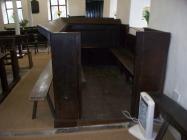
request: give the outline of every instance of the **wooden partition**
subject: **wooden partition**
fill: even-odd
[[[139,95],[141,91],[158,91],[159,93],[163,93],[163,90],[165,79],[166,68],[168,53],[170,42],[170,33],[166,32],[151,30],[150,28],[150,31],[145,30],[145,31],[136,33],[136,38],[135,57],[135,61],[134,66],[135,64],[134,75],[134,85],[132,95],[131,109],[133,113],[133,114],[137,115],[138,109],[139,99]]]
[[[166,68],[168,52],[170,41],[170,33],[151,29],[146,28],[144,31],[135,31],[135,34],[128,34],[127,37],[127,41],[125,46],[115,49],[111,49],[114,54],[118,59],[125,69],[125,71],[127,75],[132,82],[132,86],[131,109],[131,113],[136,116],[138,115],[138,111],[140,92],[143,91],[147,91],[152,94],[152,91],[159,93],[163,93],[163,89],[164,85]]]
[[[81,48],[92,46],[99,48],[106,49],[107,51],[115,49],[114,51],[121,55],[118,59],[122,62],[126,70],[126,73],[129,73],[132,78],[132,90],[131,111],[133,115],[137,115],[138,110],[139,96],[141,91],[157,91],[162,92],[164,84],[166,67],[168,50],[170,41],[170,33],[149,29],[145,29],[145,31],[137,31],[135,35],[128,35],[127,33],[129,29],[128,25],[124,25],[116,23],[105,24],[106,22],[101,23],[101,24],[95,21],[93,25],[88,23],[92,20],[91,19],[82,21],[81,22],[76,18],[71,21],[71,20],[63,24],[63,28],[60,28],[60,24],[59,21],[55,21],[58,28],[47,28],[42,26],[38,26],[38,31],[42,34],[50,41],[52,53],[53,79],[54,90],[55,100],[55,109],[56,113],[55,122],[55,127],[75,126],[81,114],[81,109],[80,98],[81,100],[80,81],[81,77],[80,70],[81,64],[80,60]],[[98,52],[102,49],[97,49]]]
[[[62,31],[69,32],[80,32],[81,34],[81,47],[84,48],[108,48],[119,47],[121,44],[125,39],[124,35],[128,33],[128,25],[122,25],[120,21],[121,20],[109,18],[64,18],[63,20],[66,24],[63,29]],[[121,33],[122,30],[125,33]]]
[[[80,45],[81,47],[80,40],[80,33],[53,33],[55,34],[51,34],[51,46],[52,54],[53,76],[53,82],[55,98],[55,106],[56,114],[55,123],[55,127],[70,126],[76,126],[76,122],[78,118],[79,120],[80,114],[80,82]]]
[[[38,27],[40,32],[50,41],[52,54],[52,59],[53,81],[54,92],[55,106],[55,117],[54,126],[57,127],[75,126],[77,125],[77,121],[80,117],[81,112],[80,97],[81,97],[80,92],[80,75],[81,77],[80,68],[80,50],[81,46],[80,37],[80,33],[75,33],[71,32],[71,33],[58,32],[56,33],[52,31],[45,27],[39,26]]]
[[[76,16],[78,17],[63,18],[62,19],[65,23],[70,24],[106,24],[104,25],[109,24],[121,24],[121,20],[120,19],[108,18],[94,18],[80,17]]]

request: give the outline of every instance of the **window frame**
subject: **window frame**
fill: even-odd
[[[15,21],[12,23],[10,23],[9,15],[8,14],[8,10],[13,10],[13,6],[12,8],[7,8],[7,6],[6,2],[9,1],[13,2],[13,0],[4,0],[5,9],[7,21],[7,24],[11,24],[15,23]],[[22,1],[20,0],[16,0],[16,2],[19,1],[21,2],[21,8],[18,8],[16,6],[17,11],[19,10],[17,9],[21,9],[22,11],[22,17],[23,15],[23,11]]]
[[[65,4],[63,5],[58,2],[61,0],[55,0],[57,1],[57,5],[53,5],[51,4],[51,0],[49,0],[50,16],[50,21],[55,20],[53,18],[52,11],[52,7],[58,7],[58,11],[60,8],[60,6],[65,6],[66,12],[66,18],[67,16],[67,0],[65,0]]]

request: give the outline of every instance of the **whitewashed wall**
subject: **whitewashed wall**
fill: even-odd
[[[109,17],[110,9],[110,0],[104,0],[103,14],[103,17]]]
[[[85,16],[86,12],[85,8],[86,10],[86,1],[84,0],[68,0],[69,14],[71,16],[81,16],[79,15],[84,16]]]
[[[152,0],[151,5],[151,14],[149,27],[153,28],[171,32],[172,36],[169,53],[167,69],[167,70],[164,93],[168,95],[169,97],[174,98],[173,93],[178,92],[181,96],[179,102],[186,110],[187,108],[187,34],[186,36],[187,30],[187,20],[186,16],[187,12],[187,0]]]
[[[148,6],[149,8],[150,4],[150,1],[152,0],[131,0],[130,16],[130,26],[133,27],[139,27],[137,28],[147,27],[147,24],[144,18],[143,17],[143,11],[144,7]]]
[[[110,12],[109,16],[113,18],[116,18],[117,10],[117,1],[119,0],[110,0]]]
[[[0,13],[0,30],[4,29],[3,28],[3,23],[4,25],[3,21],[3,17],[2,12],[1,12]],[[2,11],[1,6],[1,0],[0,2],[0,11],[1,11]]]
[[[129,23],[129,19],[130,11],[131,0],[118,0],[117,5],[117,18],[120,18],[122,22],[122,23],[127,24]]]
[[[151,15],[149,27],[153,28],[171,32],[172,36],[169,54],[168,60],[167,75],[165,85],[165,94],[171,96],[175,90],[181,94],[180,104],[186,109],[187,109],[187,58],[187,34],[186,36],[187,28],[187,20],[186,16],[187,10],[187,1],[185,0],[180,0],[180,2],[177,0],[152,0],[151,9]]]

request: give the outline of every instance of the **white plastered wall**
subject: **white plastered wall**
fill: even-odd
[[[85,8],[86,10],[86,1],[84,0],[68,0],[68,4],[69,12],[68,14],[71,16],[85,16],[86,12]]]
[[[117,1],[119,0],[110,0],[110,12],[109,16],[113,18],[116,18],[117,10]]]
[[[33,25],[43,24],[44,26],[48,21],[48,0],[38,0],[39,4],[39,8],[40,12],[36,14],[32,14],[33,21]],[[68,0],[68,7],[69,13],[71,16],[84,15],[85,15],[85,0]],[[22,0],[23,12],[23,17],[24,19],[28,19],[29,18],[28,13],[29,12],[28,9],[28,2],[31,0]],[[3,22],[2,14],[2,10],[0,8],[0,27],[3,28],[4,26],[9,27],[14,27],[14,24],[10,24],[4,25]]]
[[[176,92],[180,94],[181,96],[179,102],[180,105],[187,109],[187,34],[186,36],[187,30],[187,20],[186,16],[187,10],[187,1],[185,0],[152,0],[151,5],[151,11],[150,22],[149,27],[165,31],[171,32],[171,42],[169,52],[166,77],[164,92],[167,95],[172,98],[175,97],[172,95]],[[176,134],[177,139],[180,139]]]
[[[139,27],[137,28],[147,27],[147,24],[144,18],[143,17],[143,9],[146,7],[150,7],[150,1],[152,0],[131,0],[130,16],[130,26],[133,27]]]
[[[129,19],[130,11],[131,0],[118,0],[117,5],[117,14],[116,18],[122,19],[121,20],[123,24],[128,24],[129,23]]]

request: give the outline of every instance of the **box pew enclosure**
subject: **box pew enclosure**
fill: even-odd
[[[168,33],[151,29],[144,29],[144,31],[139,31],[134,35],[129,35],[129,26],[127,25],[121,24],[119,20],[112,19],[108,18],[104,19],[74,18],[69,18],[65,19],[59,19],[45,26],[38,25],[39,32],[47,38],[51,45],[52,55],[53,84],[54,88],[55,114],[54,127],[76,126],[78,121],[81,117],[81,63],[85,60],[81,60],[81,52],[83,48],[100,48],[96,50],[101,52],[101,48],[111,52],[111,57],[115,58],[116,62],[132,80],[131,112],[136,116],[138,105],[140,91],[162,91],[165,77],[165,72],[167,59],[167,55],[170,39],[170,34]]]
[[[139,95],[141,91],[156,91],[160,92],[163,91],[164,82],[165,78],[165,73],[167,61],[168,52],[170,40],[170,33],[160,31],[146,28],[145,27],[143,31],[137,30],[135,30],[135,33],[128,32],[127,39],[126,45],[125,47],[113,48],[111,50],[112,52],[120,62],[121,66],[124,68],[126,73],[130,80],[131,78],[132,80],[132,91],[131,108],[131,114],[137,116],[138,110],[139,99]]]

